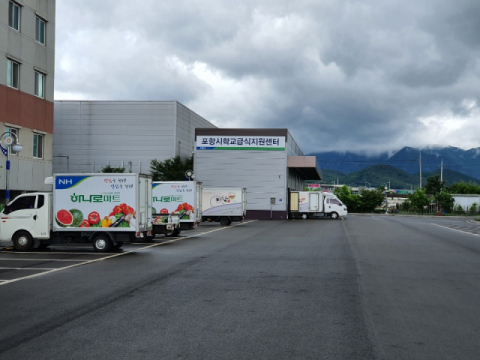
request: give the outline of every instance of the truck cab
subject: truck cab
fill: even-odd
[[[47,240],[50,238],[51,224],[51,205],[52,197],[51,193],[27,193],[17,197],[6,206],[0,214],[0,240],[11,240],[16,250],[27,251],[34,245],[34,239],[42,240],[43,239]]]
[[[339,216],[342,217],[347,216],[348,213],[347,208],[335,195],[330,196],[326,195],[328,196],[325,196],[324,205],[325,210],[324,212],[329,216],[334,219],[338,218]]]

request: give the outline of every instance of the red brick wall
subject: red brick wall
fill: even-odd
[[[0,122],[5,122],[18,125],[26,128],[44,131],[53,135],[54,103],[6,86],[0,84]]]

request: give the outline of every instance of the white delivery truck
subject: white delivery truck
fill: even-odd
[[[91,242],[96,251],[105,251],[121,247],[124,241],[152,237],[152,214],[151,197],[152,180],[149,176],[137,174],[103,174],[96,173],[84,174],[58,174],[46,179],[46,183],[53,185],[53,191],[21,194],[10,202],[1,213],[0,240],[11,240],[16,250],[27,251],[35,245],[45,247],[52,243],[79,242]]]
[[[306,219],[315,214],[319,214],[333,218],[331,219],[336,219],[340,216],[346,216],[348,212],[346,206],[334,194],[314,191],[290,191],[289,198],[289,219],[298,218]]]
[[[161,181],[157,182],[153,182],[152,188],[153,226],[153,234],[163,233],[167,236],[178,236],[182,230],[190,230],[195,228],[201,221],[201,200],[202,187],[200,182],[192,181]],[[164,227],[163,224],[168,221],[169,217],[178,218],[178,224],[171,230]]]
[[[246,188],[215,188],[203,187],[202,192],[202,221],[207,222],[219,222],[223,226],[230,225],[234,221],[242,221],[246,215]]]

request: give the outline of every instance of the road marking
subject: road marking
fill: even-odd
[[[36,259],[38,258],[32,259],[16,259],[0,258],[0,262],[3,261],[39,261],[58,262],[80,262],[87,261],[84,259]]]
[[[436,223],[431,223],[432,225],[436,225],[436,226],[448,229],[454,231],[462,232],[463,233],[476,236],[480,236],[479,234],[477,234],[462,230],[449,227],[441,225],[435,224]]]
[[[0,267],[0,270],[33,270],[48,271],[54,269],[56,268],[32,268],[34,267],[25,268],[7,267]]]
[[[186,237],[178,238],[179,239],[174,239],[160,243],[152,244],[147,246],[143,248],[138,249],[138,250],[142,250],[150,248],[167,244],[171,243],[190,238],[193,238],[202,235],[208,234],[214,232],[231,228],[252,222],[258,221],[256,220],[251,220],[249,221],[240,223],[226,227],[223,227],[212,230],[202,233]]]
[[[160,246],[165,244],[196,237],[207,234],[217,231],[228,229],[238,226],[257,221],[258,220],[252,220],[250,221],[244,222],[233,225],[227,227],[223,227],[202,233],[180,238],[151,245],[131,251],[124,252],[103,257],[98,259],[88,260],[78,264],[74,264],[64,267],[52,269],[51,270],[40,273],[14,279],[5,281],[0,283],[0,287],[1,286],[9,284],[19,281],[33,278],[41,276],[63,270],[65,270],[97,262],[106,260],[125,255],[131,254],[135,252],[151,248],[151,247]]]
[[[28,254],[33,254],[40,255],[38,254],[58,255],[92,255],[103,256],[104,254],[92,252],[93,253],[85,252],[57,252],[59,253],[51,252],[25,252],[5,251],[0,251],[0,253],[13,254],[19,255]]]

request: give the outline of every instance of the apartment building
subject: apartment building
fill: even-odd
[[[0,156],[0,201],[4,202],[7,185],[10,190],[10,199],[25,191],[40,191],[49,190],[49,187],[44,185],[44,178],[52,175],[52,156],[54,104],[55,26],[55,0],[0,0],[0,126],[2,147],[7,148],[11,167],[7,171],[5,151]],[[17,139],[22,146],[21,152],[15,153],[7,144],[7,138]]]

